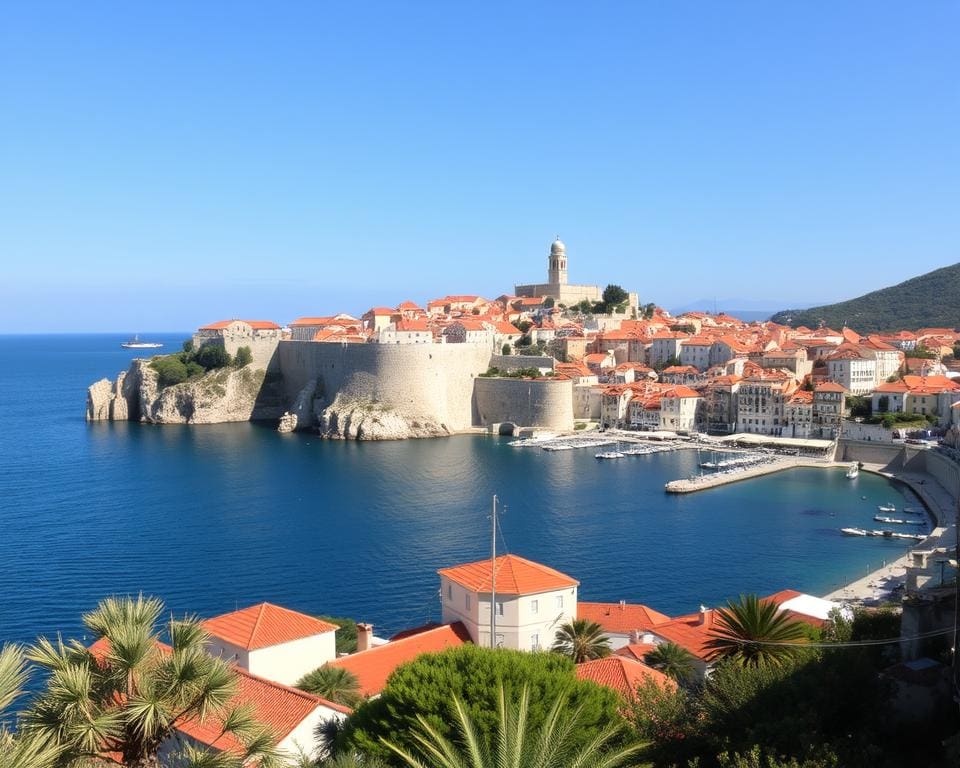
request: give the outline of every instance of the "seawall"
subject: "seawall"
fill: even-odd
[[[474,425],[474,382],[489,366],[492,351],[487,344],[437,344],[421,345],[343,344],[296,341],[280,341],[278,349],[285,398],[288,403],[294,402],[299,392],[312,380],[317,380],[317,393],[328,405],[338,397],[376,403],[401,415],[410,422],[428,422],[442,425],[449,431],[465,430]]]
[[[521,427],[539,427],[562,431],[573,430],[572,380],[493,378],[476,378],[475,383],[475,397],[477,424],[485,427],[500,423],[509,422]]]

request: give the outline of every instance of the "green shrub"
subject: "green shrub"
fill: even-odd
[[[470,644],[438,653],[426,654],[396,669],[391,675],[380,697],[361,704],[347,721],[337,745],[337,751],[357,751],[370,756],[390,757],[380,738],[409,749],[420,715],[444,736],[453,737],[452,725],[455,721],[455,699],[460,697],[477,726],[479,736],[488,743],[498,724],[497,703],[501,684],[509,696],[516,695],[527,685],[531,694],[527,725],[533,731],[542,724],[553,702],[565,692],[570,710],[582,707],[580,725],[575,737],[578,746],[587,744],[612,722],[619,720],[620,699],[614,691],[575,678],[573,662],[557,654],[485,649]]]
[[[242,368],[251,363],[253,359],[251,351],[248,346],[242,346],[237,351],[234,360],[234,365],[238,368]]]
[[[232,358],[223,347],[218,344],[209,343],[200,347],[195,356],[195,361],[205,369],[208,370],[225,367],[232,364]]]
[[[189,375],[187,368],[184,364],[177,356],[172,355],[158,358],[150,363],[150,367],[154,369],[158,374],[159,386],[162,388],[186,381]]]
[[[182,344],[182,352],[188,355],[192,355],[195,349],[194,343],[192,339],[186,339]]]

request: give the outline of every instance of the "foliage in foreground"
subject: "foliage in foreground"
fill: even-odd
[[[354,707],[361,699],[359,682],[356,676],[349,670],[326,664],[304,675],[296,684],[297,688],[325,699],[328,701],[350,707]]]
[[[562,625],[556,633],[552,651],[571,658],[576,663],[582,663],[586,661],[602,658],[612,654],[609,639],[600,625],[595,622],[582,618],[573,620]]]
[[[0,719],[0,768],[53,768],[56,764],[60,752],[55,743],[50,742],[37,735],[22,732],[14,733],[4,727]],[[0,651],[0,717],[22,693],[27,679],[27,666],[22,648],[14,645],[5,645]]]
[[[28,658],[48,672],[47,684],[21,722],[22,732],[57,745],[61,752],[59,768],[79,768],[107,753],[117,753],[122,765],[134,767],[158,765],[159,748],[187,721],[214,718],[222,725],[221,736],[232,734],[244,748],[240,754],[220,753],[189,745],[169,758],[172,764],[188,766],[214,765],[218,768],[236,768],[254,761],[263,768],[279,765],[270,733],[253,719],[250,709],[230,704],[237,688],[236,674],[225,662],[205,652],[207,635],[198,621],[190,618],[159,624],[164,605],[158,599],[107,598],[82,620],[97,642],[91,649],[76,641],[53,643],[42,637],[28,652]]]
[[[806,637],[805,625],[781,611],[774,602],[760,600],[755,594],[743,595],[737,601],[729,600],[726,607],[718,609],[712,633],[714,637],[706,643],[713,659],[731,658],[743,665],[780,664],[795,656]]]
[[[598,731],[589,743],[578,745],[576,737],[580,729],[581,708],[568,708],[565,694],[557,698],[538,727],[530,722],[530,690],[524,686],[517,701],[510,701],[502,686],[498,690],[497,713],[498,720],[492,736],[487,737],[478,726],[461,699],[453,700],[456,718],[457,744],[443,734],[424,717],[418,715],[418,727],[413,734],[414,747],[410,749],[387,742],[387,746],[400,757],[404,765],[414,768],[508,768],[512,766],[527,768],[614,768],[625,765],[627,759],[639,751],[640,744],[613,745],[623,726],[615,721]]]
[[[478,733],[484,739],[491,739],[499,726],[498,710],[499,690],[502,686],[508,697],[516,696],[526,686],[531,694],[527,718],[528,728],[541,728],[554,702],[565,696],[566,707],[579,711],[577,732],[572,737],[574,746],[579,748],[589,743],[612,722],[618,719],[619,697],[614,691],[575,678],[573,662],[557,654],[485,649],[470,644],[439,653],[424,655],[394,671],[380,697],[361,704],[347,721],[335,745],[337,754],[354,751],[370,756],[390,760],[394,754],[384,746],[383,739],[402,749],[414,749],[413,733],[421,726],[421,719],[445,738],[452,738],[458,717],[455,701],[462,701]]]
[[[157,372],[159,386],[162,388],[198,378],[211,370],[232,366],[241,368],[253,362],[250,347],[244,346],[239,348],[234,359],[220,344],[208,343],[196,348],[191,339],[183,343],[183,349],[179,352],[153,358],[149,366]]]

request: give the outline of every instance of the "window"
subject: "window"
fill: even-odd
[[[504,605],[502,601],[496,601],[496,616],[504,616]]]
[[[536,614],[538,613],[538,600],[532,600],[531,603],[531,613]]]
[[[470,610],[471,606],[471,596],[468,592],[465,596],[465,605],[467,610]]]
[[[503,647],[504,643],[504,635],[496,632],[495,639],[495,647],[499,648]]]
[[[447,596],[448,600],[452,600],[452,585],[448,584],[447,587]]]
[[[540,649],[539,638],[538,632],[531,635],[531,650],[536,651]]]
[[[557,597],[556,595],[556,608],[559,610],[563,609],[563,597],[562,595],[558,595]]]

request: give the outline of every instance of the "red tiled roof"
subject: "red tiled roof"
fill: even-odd
[[[639,685],[650,678],[660,685],[669,688],[676,688],[676,683],[660,671],[652,668],[639,661],[617,655],[613,655],[605,658],[588,661],[577,665],[575,674],[579,680],[589,680],[612,689],[628,700],[632,700]]]
[[[707,644],[714,636],[709,632],[715,621],[716,610],[710,609],[705,612],[685,615],[657,625],[651,629],[653,633],[666,640],[682,646],[699,659],[706,660],[710,654]]]
[[[317,326],[333,324],[339,322],[335,317],[301,317],[291,322],[289,327],[310,326]]]
[[[258,677],[235,667],[238,680],[237,691],[228,704],[231,708],[243,705],[252,705],[254,718],[269,728],[277,744],[285,738],[320,705],[345,713],[351,713],[351,709],[325,700],[294,688]],[[210,716],[203,721],[193,720],[182,723],[179,727],[179,731],[201,743],[224,751],[239,752],[243,749],[242,744],[231,734],[222,734],[223,722],[220,717]]]
[[[394,309],[385,307],[374,307],[367,311],[364,315],[385,316],[390,316],[398,313],[398,311]]]
[[[653,643],[632,643],[618,649],[615,653],[616,655],[634,659],[643,662],[645,658],[646,654],[656,649],[657,645]]]
[[[641,604],[578,602],[578,618],[590,620],[600,625],[605,631],[620,634],[627,634],[635,630],[645,630],[659,623],[670,621],[670,617]]]
[[[199,330],[220,330],[224,329],[234,322],[241,322],[245,323],[255,330],[279,330],[280,326],[271,321],[230,319],[215,322],[201,327]]]
[[[307,615],[265,602],[260,604],[212,618],[204,621],[203,626],[210,634],[231,644],[247,650],[256,650],[327,632],[335,631],[338,626]]]
[[[518,556],[508,554],[496,558],[496,591],[501,594],[532,594],[580,585],[578,581],[554,569]],[[491,561],[489,559],[438,570],[438,574],[451,580],[472,591],[481,593],[492,591],[492,574]]]
[[[305,692],[252,674],[241,668],[230,665],[237,677],[237,690],[227,703],[227,709],[252,705],[254,718],[269,729],[276,745],[284,739],[318,707],[322,706],[346,714],[351,713],[351,709]],[[242,744],[232,734],[223,734],[223,719],[211,714],[202,721],[195,719],[180,722],[177,727],[178,731],[204,744],[222,751],[242,752]],[[109,640],[102,638],[92,644],[89,650],[97,661],[102,664],[109,649]],[[173,649],[168,645],[157,642],[157,648],[163,653],[170,653]]]
[[[358,679],[361,695],[367,696],[381,693],[391,673],[401,664],[411,661],[423,653],[439,652],[448,648],[460,646],[470,641],[469,633],[461,622],[456,623],[429,628],[411,635],[402,632],[400,638],[379,646],[329,662],[329,666],[346,669],[354,674]]]
[[[827,381],[815,385],[815,391],[820,392],[846,392],[847,390],[841,385],[834,382]]]

